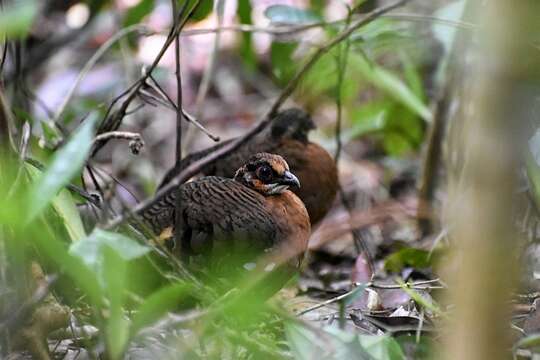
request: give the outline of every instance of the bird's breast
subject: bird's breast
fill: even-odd
[[[280,254],[288,259],[292,259],[298,256],[302,256],[307,249],[311,229],[309,216],[303,202],[292,192],[288,190],[279,195],[267,197],[266,205],[268,208],[269,213],[273,214],[275,218],[274,220],[279,230],[279,240],[278,248]]]

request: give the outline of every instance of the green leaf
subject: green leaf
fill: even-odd
[[[362,284],[358,286],[345,297],[340,301],[345,305],[348,305],[352,303],[357,299],[363,294],[366,287],[366,284]]]
[[[432,120],[432,115],[429,109],[401,79],[389,71],[368,60],[359,54],[351,54],[350,61],[350,66],[362,74],[364,78],[393,98],[418,115],[428,122]]]
[[[213,8],[214,1],[212,0],[201,0],[200,4],[196,10],[192,15],[189,19],[195,21],[200,21],[204,19],[212,12]]]
[[[409,139],[402,134],[398,132],[388,132],[383,133],[383,144],[385,152],[389,154],[389,155],[398,156],[406,154],[412,151],[413,147]]]
[[[410,288],[409,284],[406,283],[402,280],[398,278],[396,281],[400,285],[402,290],[408,295],[419,305],[429,310],[438,316],[443,317],[448,320],[449,318],[447,314],[443,313],[438,304],[431,299],[427,299],[414,289]]]
[[[183,283],[177,283],[165,287],[158,290],[153,293],[142,303],[133,317],[132,328],[132,334],[136,334],[139,330],[148,325],[153,323],[165,314],[177,307],[179,303],[190,291],[190,285]]]
[[[410,266],[414,268],[423,268],[431,266],[431,260],[429,251],[413,248],[407,248],[400,249],[400,250],[388,256],[385,260],[385,270],[392,272],[398,272],[402,270],[405,266]]]
[[[424,100],[425,97],[423,84],[421,76],[415,65],[406,51],[399,51],[399,57],[403,65],[403,69],[404,77],[409,87],[415,94],[419,99]]]
[[[315,13],[309,10],[299,8],[287,5],[270,5],[264,12],[265,16],[273,23],[286,24],[299,24],[312,23],[321,21],[321,18]]]
[[[40,177],[29,192],[28,205],[28,220],[30,221],[40,214],[49,203],[65,185],[69,183],[72,178],[79,173],[85,161],[93,143],[94,129],[94,125],[97,119],[97,116],[89,116],[72,137],[61,149],[56,152],[50,164],[47,169]]]
[[[405,357],[399,345],[395,340],[388,336],[377,336],[361,335],[351,332],[346,332],[333,326],[329,326],[322,329],[316,333],[310,329],[293,322],[287,322],[285,325],[285,332],[292,352],[295,359],[317,359],[340,360],[356,359],[377,360],[403,360]]]
[[[31,238],[32,243],[38,248],[40,253],[46,256],[55,263],[63,271],[64,271],[72,278],[79,288],[88,295],[91,303],[97,307],[101,307],[102,303],[102,296],[101,289],[96,274],[83,263],[81,259],[69,253],[64,243],[49,235],[53,232],[41,231],[50,226],[44,220],[39,229],[35,227],[35,233]]]
[[[128,9],[124,17],[124,27],[125,27],[139,23],[144,17],[151,13],[154,8],[155,4],[155,0],[142,0],[136,5]]]
[[[516,345],[517,348],[527,348],[525,349],[531,348],[535,348],[540,347],[540,333],[533,333],[521,339],[520,339]]]
[[[0,12],[0,37],[14,38],[18,38],[26,36],[32,25],[34,19],[37,13],[38,6],[35,0],[27,0],[23,1],[16,1],[3,6],[5,7]]]
[[[83,260],[86,265],[98,270],[102,262],[103,251],[104,247],[109,247],[115,250],[119,257],[126,261],[132,260],[141,257],[149,252],[152,248],[140,244],[130,238],[118,233],[110,232],[100,229],[96,229],[87,237],[72,244],[70,248],[70,253],[77,256]]]
[[[360,342],[366,351],[366,352],[370,354],[372,358],[379,360],[401,360],[406,358],[398,342],[389,336],[382,336],[359,335]]]
[[[242,40],[240,50],[240,54],[242,59],[249,69],[253,70],[256,65],[256,56],[252,44],[252,37],[250,32],[242,32]],[[237,13],[241,24],[252,24],[252,9],[251,5],[250,0],[239,0],[238,2]]]
[[[324,350],[315,344],[319,344],[321,339],[317,337],[317,335],[310,330],[293,322],[285,322],[285,333],[292,353],[294,358],[300,360],[323,359],[330,359],[330,355],[329,350]]]
[[[273,70],[274,74],[281,84],[286,84],[292,77],[296,71],[296,67],[294,61],[292,60],[292,56],[297,46],[297,43],[286,43],[274,41],[273,40],[270,51],[270,56]]]
[[[392,106],[392,101],[373,101],[358,108],[354,108],[350,115],[350,119],[353,123],[353,126],[350,131],[349,138],[355,138],[371,133],[381,131],[385,128],[389,111]]]
[[[109,318],[107,319],[106,330],[107,351],[111,359],[120,359],[123,353],[129,337],[129,321],[125,318],[123,307],[126,287],[127,263],[123,257],[118,252],[118,250],[113,248],[108,245],[102,247],[103,257],[103,267],[101,268],[104,290],[109,300]]]
[[[75,242],[86,237],[86,233],[78,210],[71,194],[68,190],[64,189],[53,199],[52,203],[56,212],[63,221],[65,226],[72,241]]]

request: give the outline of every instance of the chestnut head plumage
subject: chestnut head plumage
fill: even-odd
[[[283,157],[275,154],[263,153],[258,153],[250,158],[247,163],[240,168],[236,173],[235,180],[266,196],[281,194],[290,187],[300,187],[300,183],[297,177],[289,170],[289,166]]]

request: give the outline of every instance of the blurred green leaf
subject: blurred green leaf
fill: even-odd
[[[97,270],[101,265],[104,247],[110,247],[116,251],[120,258],[127,261],[141,257],[149,252],[151,248],[140,244],[130,238],[118,233],[111,232],[99,229],[95,229],[89,236],[72,244],[70,248],[70,253],[79,257],[89,266]]]
[[[343,360],[350,359],[389,360],[403,360],[405,357],[399,345],[395,340],[388,336],[379,336],[361,335],[351,332],[346,332],[335,327],[331,326],[323,328],[316,332],[297,323],[287,322],[285,325],[285,332],[295,359],[307,359]]]
[[[399,156],[410,152],[414,149],[411,144],[406,137],[399,133],[395,132],[385,132],[383,135],[383,144],[385,152],[393,156]]]
[[[146,326],[151,324],[170,311],[177,307],[179,303],[190,291],[190,285],[183,283],[177,283],[162,288],[151,294],[139,307],[132,319],[132,328],[131,330],[134,335],[141,329]]]
[[[379,360],[401,360],[406,358],[399,344],[391,337],[386,335],[380,336],[363,335],[359,335],[360,342],[364,349],[369,353],[372,358]]]
[[[532,348],[536,348],[540,347],[540,333],[533,333],[519,340],[516,345],[516,348],[524,348],[528,349]]]
[[[4,5],[4,8],[0,12],[0,37],[15,38],[25,37],[31,27],[39,6],[35,0],[25,0],[23,1],[17,1]]]
[[[403,66],[404,77],[410,89],[414,92],[417,97],[423,101],[425,100],[424,88],[421,76],[415,65],[406,51],[399,51],[399,57]]]
[[[93,142],[94,128],[97,118],[95,115],[89,116],[65,145],[55,153],[51,163],[46,170],[35,183],[30,191],[28,201],[28,218],[31,222],[42,211],[57,194],[80,170],[84,164]]]
[[[107,320],[106,330],[107,351],[111,359],[120,359],[129,338],[129,323],[124,314],[123,306],[126,287],[127,265],[126,259],[119,253],[117,248],[113,248],[108,245],[104,245],[102,249],[103,257],[102,277],[104,281],[104,289],[109,301],[109,316]]]
[[[68,190],[64,189],[59,192],[59,193],[53,200],[52,204],[57,213],[63,221],[70,237],[73,242],[77,241],[86,237],[86,233],[78,210],[74,200],[71,194]]]
[[[358,286],[351,292],[345,297],[340,301],[345,305],[348,305],[352,303],[357,299],[363,294],[366,287],[366,284],[362,284]]]
[[[297,46],[297,43],[288,43],[273,41],[271,47],[270,52],[270,56],[273,70],[274,74],[281,84],[286,84],[292,77],[296,71],[296,67],[294,62],[292,56]]]
[[[312,97],[316,97],[335,89],[335,85],[337,81],[337,74],[336,63],[334,58],[335,52],[331,52],[320,58],[310,71],[305,75],[304,79],[301,83],[301,90],[298,92],[303,92]]]
[[[242,32],[242,40],[241,44],[240,53],[242,59],[249,69],[254,70],[256,63],[256,56],[252,44],[252,37],[250,32]],[[252,24],[252,9],[251,5],[250,0],[238,0],[237,13],[241,24]]]
[[[395,280],[400,285],[402,290],[408,295],[419,305],[429,310],[438,316],[448,319],[447,314],[443,313],[439,306],[434,301],[431,297],[428,299],[415,290],[409,287],[409,285],[399,278]]]
[[[416,334],[409,333],[396,336],[393,337],[398,343],[402,349],[407,349],[407,355],[412,359],[430,359],[432,358],[437,345],[436,340],[429,336],[424,335],[417,338]]]
[[[62,189],[56,197],[54,197],[52,203],[55,210],[58,215],[62,220],[72,241],[77,241],[87,236],[78,210],[71,194],[68,190]],[[38,178],[41,173],[38,169],[29,164],[25,164],[25,168],[29,175],[34,179]]]
[[[66,244],[58,240],[54,236],[50,236],[51,232],[43,231],[43,229],[50,229],[49,224],[44,221],[37,227],[32,227],[33,232],[31,237],[32,244],[38,248],[40,252],[55,263],[61,271],[65,271],[74,281],[81,290],[89,296],[89,300],[94,306],[99,307],[102,305],[102,297],[101,288],[98,282],[96,274],[89,269],[79,258],[69,253],[66,247]]]
[[[401,79],[387,70],[374,63],[369,61],[360,54],[352,53],[350,59],[350,66],[362,74],[364,78],[412,111],[427,121],[431,121],[432,116],[431,112],[428,108]]]
[[[402,270],[405,266],[410,266],[414,268],[423,268],[431,266],[431,260],[429,251],[413,248],[406,247],[399,250],[388,256],[385,260],[385,270],[392,272],[398,272]]]
[[[190,20],[196,21],[200,21],[204,19],[212,12],[213,8],[214,1],[212,0],[202,0],[196,11],[194,12],[190,18]]]
[[[128,9],[124,17],[124,27],[125,27],[139,23],[144,17],[151,13],[154,8],[155,4],[155,0],[142,0],[136,5]]]
[[[306,9],[302,9],[295,7],[287,5],[272,5],[265,9],[264,13],[267,18],[273,23],[286,24],[299,24],[312,23],[321,21],[321,18],[315,13],[311,11]]]
[[[312,331],[296,323],[290,322],[285,322],[285,333],[292,353],[294,358],[300,360],[323,359],[331,359],[329,354],[325,353],[329,350],[321,352],[320,346],[315,345],[320,343],[321,339]]]

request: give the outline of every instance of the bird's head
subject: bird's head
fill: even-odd
[[[278,155],[266,153],[258,153],[250,158],[247,163],[238,170],[235,175],[235,180],[240,182],[258,192],[266,196],[280,194],[292,186],[300,187],[300,183],[297,177],[289,171],[289,167],[284,158]]]
[[[271,136],[274,138],[291,138],[306,143],[308,140],[308,132],[316,128],[316,127],[309,114],[298,108],[292,108],[279,112],[272,121],[271,130]]]

